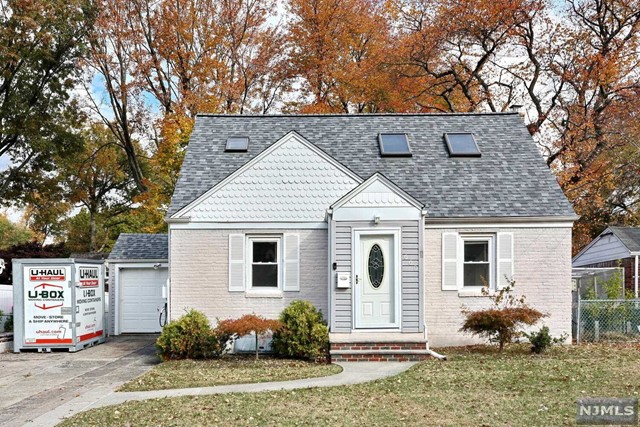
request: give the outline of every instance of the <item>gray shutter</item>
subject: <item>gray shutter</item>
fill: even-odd
[[[497,233],[497,277],[497,289],[500,289],[509,284],[509,280],[513,279],[514,268],[513,243],[513,233],[507,232]]]
[[[442,234],[442,290],[458,290],[458,233],[450,232],[446,232]]]
[[[300,291],[299,268],[299,234],[287,233],[284,236],[284,276],[283,291]]]
[[[245,271],[244,255],[245,237],[243,234],[229,234],[229,286],[228,288],[230,292],[238,292],[246,290],[244,281]]]

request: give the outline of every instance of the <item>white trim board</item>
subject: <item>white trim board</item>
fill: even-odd
[[[499,222],[485,223],[463,222],[438,223],[436,224],[427,222],[424,226],[425,229],[448,229],[471,228],[475,229],[484,228],[492,228],[496,229],[511,228],[573,228],[573,222]]]
[[[282,229],[327,229],[328,227],[327,222],[241,222],[191,222],[187,223],[169,223],[169,229],[173,230],[186,229],[231,229],[235,230],[254,229],[277,230]]]

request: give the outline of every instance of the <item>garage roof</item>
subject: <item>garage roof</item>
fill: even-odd
[[[610,226],[609,228],[620,240],[627,248],[631,252],[640,252],[640,227],[630,227]]]
[[[164,260],[168,259],[168,238],[167,234],[122,233],[119,236],[108,258],[110,260]]]

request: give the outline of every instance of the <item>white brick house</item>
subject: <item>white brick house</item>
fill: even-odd
[[[576,217],[517,114],[410,114],[404,115],[198,116],[169,212],[169,316],[176,319],[189,307],[203,311],[213,321],[254,312],[273,318],[294,299],[307,299],[323,311],[329,325],[333,357],[400,358],[423,355],[428,344],[433,347],[474,343],[474,339],[459,332],[462,306],[483,308],[490,301],[479,293],[484,281],[495,291],[510,278],[516,279],[516,292],[525,294],[531,305],[549,314],[545,321],[555,336],[571,331],[571,226]]]

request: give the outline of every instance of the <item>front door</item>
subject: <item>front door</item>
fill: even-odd
[[[390,328],[397,327],[399,315],[397,311],[397,304],[399,296],[398,288],[399,288],[397,269],[397,235],[393,233],[389,234],[373,234],[361,232],[356,232],[355,287],[356,296],[355,301],[355,328]]]

